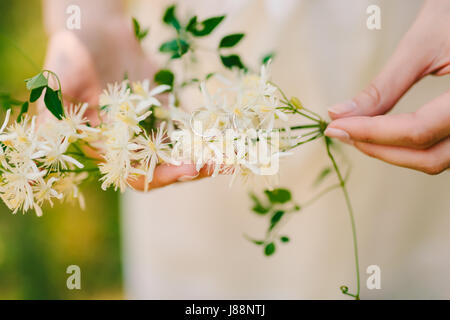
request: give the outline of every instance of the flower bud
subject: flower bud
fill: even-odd
[[[294,107],[298,109],[302,109],[303,108],[302,104],[298,98],[296,97],[292,97],[290,101],[290,102]]]

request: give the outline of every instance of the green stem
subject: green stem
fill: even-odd
[[[335,184],[326,188],[320,192],[304,203],[301,207],[303,208],[307,207],[311,205],[321,198],[323,196],[335,189],[339,188],[340,186],[340,184]]]
[[[52,72],[54,71],[46,70],[41,71],[43,72],[47,72],[49,74],[53,75],[57,81],[58,85],[58,90],[61,90],[62,88],[60,80],[56,73]]]
[[[296,144],[283,151],[286,151],[297,147],[301,145],[314,140],[321,137],[323,134],[319,131],[318,130],[318,134],[306,140],[299,142]]]
[[[319,119],[322,119],[320,115],[313,111],[304,107],[302,107],[302,109],[308,112]]]
[[[287,110],[300,115],[309,119],[315,122],[321,123],[319,122],[322,120],[313,117],[302,112],[297,109],[289,103],[284,102],[287,104],[287,107],[278,107],[277,109],[283,110]]]
[[[297,130],[313,128],[320,128],[320,125],[318,124],[312,124],[308,125],[304,125],[294,126],[290,127],[290,130]],[[280,131],[287,131],[283,128],[281,128]]]
[[[49,173],[74,173],[91,172],[95,172],[99,171],[99,168],[84,168],[80,169],[64,169],[52,172]]]
[[[86,156],[84,153],[74,152],[66,152],[66,154],[77,156],[83,158],[85,160],[98,162],[102,160],[100,159],[94,158]]]
[[[356,274],[357,286],[357,291],[355,295],[348,293],[343,291],[344,294],[351,296],[358,300],[360,299],[360,281],[359,260],[357,240],[356,227],[353,210],[349,196],[346,186],[346,182],[341,173],[333,155],[332,154],[330,148],[330,144],[329,139],[325,138],[327,153],[332,163],[339,180],[341,188],[344,194],[345,199],[348,210],[351,223],[353,242],[354,253]]]

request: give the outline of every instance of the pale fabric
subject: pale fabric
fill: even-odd
[[[272,258],[265,258],[260,249],[243,238],[244,233],[257,237],[263,236],[268,220],[250,213],[246,188],[237,183],[229,190],[227,176],[191,183],[179,184],[145,194],[130,192],[123,198],[123,249],[126,293],[128,298],[149,299],[243,298],[265,299],[342,298],[338,286],[347,285],[354,291],[355,279],[350,226],[342,194],[336,191],[291,220],[284,233],[291,237],[292,243],[278,247],[278,251]],[[277,55],[273,65],[273,79],[292,95],[297,95],[307,105],[325,116],[327,106],[349,98],[363,88],[384,64],[420,8],[421,1],[402,0],[390,1],[311,1],[235,1],[189,1],[181,3],[202,17],[225,13],[229,15],[217,35],[205,44],[214,47],[222,35],[245,30],[246,38],[238,48],[246,62],[257,62],[263,54],[275,49]],[[450,298],[450,224],[449,175],[431,176],[392,166],[364,156],[346,145],[344,149],[354,165],[349,186],[356,213],[361,262],[363,298]],[[311,186],[317,172],[328,163],[322,143],[318,142],[300,149],[281,167],[281,185],[291,188],[300,203],[315,193]],[[170,30],[160,25],[159,20],[166,1],[133,2],[132,11],[143,23],[151,26],[150,37],[146,42],[150,52],[163,40],[169,40]],[[448,78],[427,78],[403,98],[394,112],[411,111],[448,89],[450,82]],[[379,4],[382,11],[382,30],[372,32],[366,28],[366,9],[369,4]],[[380,266],[382,273],[382,289],[369,291],[366,287],[366,268],[373,264]],[[202,63],[216,63],[215,57],[208,57]]]

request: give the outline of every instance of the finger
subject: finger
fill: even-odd
[[[385,115],[372,117],[357,117],[343,118],[333,121],[328,127],[324,134],[331,137],[339,138],[345,142],[351,140],[385,145],[402,146],[421,149],[427,148],[450,135],[450,109],[448,106],[450,102],[450,90],[439,97],[428,103],[421,108],[415,113],[405,114]]]
[[[85,102],[92,106],[98,105],[98,97],[101,91],[99,80],[96,73],[96,69],[90,53],[87,49],[74,33],[67,31],[61,31],[52,36],[49,41],[45,64],[45,68],[56,73],[61,83],[64,100],[65,104]],[[39,115],[43,120],[52,116],[45,107],[43,100],[41,98],[38,103]],[[87,110],[86,115],[91,121],[92,126],[98,124],[98,119],[96,110],[90,109]],[[54,78],[50,77],[49,79],[51,86],[57,88],[58,84]]]
[[[381,160],[391,164],[424,172],[428,174],[439,174],[450,167],[450,136],[444,140],[430,148],[425,150],[412,149],[401,147],[379,145],[362,142],[354,142],[355,147],[364,153],[370,156]]]
[[[337,104],[328,109],[331,119],[353,116],[371,116],[383,114],[390,110],[403,95],[413,84],[424,76],[428,63],[432,59],[422,37],[418,37],[413,27],[405,36],[390,59],[382,70],[367,88],[354,97],[352,100]]]
[[[154,173],[152,182],[149,183],[147,190],[149,190],[162,187],[178,182],[193,180],[198,177],[199,173],[195,168],[195,165],[191,164],[184,164],[179,166],[167,164],[162,164],[157,166]],[[140,176],[138,179],[129,181],[130,186],[136,190],[143,191],[145,190],[145,176]]]
[[[148,184],[148,190],[162,187],[178,182],[182,182],[196,179],[199,175],[199,172],[195,169],[195,165],[191,164],[184,164],[179,166],[167,164],[161,164],[156,167],[153,178],[152,182]],[[143,191],[145,190],[145,176],[141,176],[134,180],[129,181],[130,186],[136,190]]]

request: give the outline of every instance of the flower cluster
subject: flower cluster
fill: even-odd
[[[190,113],[179,116],[180,112],[171,107],[172,112],[177,112],[179,117],[173,116],[179,129],[172,132],[171,136],[174,146],[173,156],[179,161],[187,161],[195,163],[198,171],[205,166],[211,169],[213,177],[221,172],[231,174],[233,182],[236,176],[240,176],[246,180],[252,176],[264,176],[266,181],[270,185],[270,178],[276,177],[279,158],[287,154],[284,150],[288,149],[290,145],[289,136],[280,138],[280,128],[275,128],[276,119],[281,119],[284,131],[289,131],[286,123],[288,116],[281,108],[280,94],[277,88],[269,82],[268,66],[263,64],[260,74],[247,73],[239,72],[234,79],[228,79],[219,75],[215,76],[215,87],[213,91],[208,88],[208,82],[201,82],[200,87],[204,102],[203,106]]]
[[[101,153],[104,161],[99,165],[102,176],[102,189],[106,190],[110,186],[123,192],[127,186],[129,181],[140,175],[145,175],[146,186],[152,181],[155,168],[158,163],[169,160],[169,149],[167,137],[164,130],[164,121],[157,131],[148,132],[141,124],[152,115],[151,107],[161,107],[161,103],[155,96],[171,88],[165,84],[150,90],[149,79],[142,82],[133,83],[131,88],[128,81],[124,81],[120,84],[108,85],[108,89],[101,95],[100,100],[103,109],[104,121],[101,127],[102,134]]]
[[[199,87],[203,97],[203,104],[192,112],[187,112],[175,106],[173,90],[169,97],[169,106],[163,106],[158,96],[172,89],[169,85],[160,85],[150,89],[150,81],[134,82],[125,81],[109,85],[100,97],[100,125],[91,127],[84,115],[88,104],[73,105],[65,112],[59,111],[60,119],[56,117],[37,125],[35,116],[31,119],[27,116],[6,128],[10,114],[9,110],[0,133],[0,167],[1,173],[0,196],[12,211],[35,209],[38,215],[42,215],[41,206],[46,202],[52,204],[53,199],[78,198],[81,204],[84,200],[77,187],[87,176],[87,172],[99,172],[103,190],[112,187],[123,192],[132,180],[144,175],[146,189],[152,181],[156,167],[162,163],[177,165],[184,163],[194,163],[198,171],[207,166],[212,176],[222,173],[232,175],[231,183],[238,175],[245,180],[258,176],[262,176],[270,188],[277,177],[279,159],[288,154],[288,150],[294,146],[293,141],[303,136],[291,136],[291,128],[287,126],[288,114],[298,110],[287,101],[280,89],[269,81],[268,65],[263,65],[260,74],[239,71],[232,80],[218,74],[200,83]],[[320,136],[319,123],[311,125],[315,139]],[[95,151],[95,156],[89,157],[85,152],[90,149]],[[275,127],[278,120],[282,126]]]
[[[38,216],[42,215],[41,206],[46,202],[53,206],[53,199],[78,199],[80,205],[84,207],[84,199],[79,190],[79,185],[87,176],[87,172],[81,172],[84,166],[77,158],[83,157],[82,151],[77,151],[76,144],[83,140],[98,134],[98,129],[87,126],[84,114],[87,108],[87,103],[70,107],[65,117],[60,120],[54,118],[50,119],[37,128],[36,117],[30,118],[26,115],[21,122],[17,122],[7,127],[10,115],[9,109],[0,132],[0,169],[1,173],[0,188],[0,196],[7,206],[15,213],[19,210],[26,211],[33,208]]]

